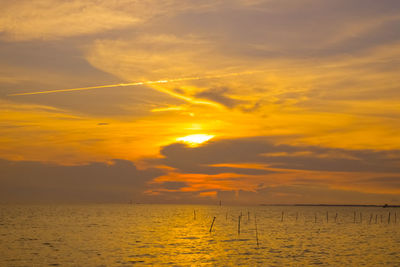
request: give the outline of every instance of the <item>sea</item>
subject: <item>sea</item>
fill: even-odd
[[[99,204],[97,205],[0,205],[0,266],[253,266],[400,266],[400,209],[394,208],[370,207],[281,206],[213,206],[191,205]]]

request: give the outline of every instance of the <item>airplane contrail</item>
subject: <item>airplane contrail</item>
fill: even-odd
[[[50,90],[42,91],[29,92],[19,93],[8,94],[8,96],[18,96],[29,95],[46,94],[66,92],[81,91],[87,90],[91,90],[103,88],[123,87],[130,86],[134,86],[145,85],[158,84],[176,82],[208,79],[219,78],[243,75],[257,73],[263,71],[245,71],[247,72],[228,73],[226,74],[212,75],[196,77],[189,77],[170,79],[151,81],[136,82],[128,83],[123,83],[104,85],[85,87],[65,89]]]

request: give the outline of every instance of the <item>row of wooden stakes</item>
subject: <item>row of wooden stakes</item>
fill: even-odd
[[[357,217],[357,212],[354,212],[354,216],[353,223],[362,223],[363,221],[363,216],[361,211]],[[259,246],[258,231],[256,214],[254,214],[255,232],[255,234],[257,246]],[[241,223],[243,215],[242,212],[238,216],[238,225],[237,229],[238,235],[240,235],[241,227]],[[375,218],[375,224],[379,223],[378,222],[378,216],[376,213],[375,216],[372,214],[370,214],[368,225],[372,223],[374,218]],[[210,227],[209,231],[211,234],[216,218],[216,216],[214,216]],[[387,223],[390,224],[391,222],[391,212],[389,212],[388,215],[387,219]],[[397,213],[395,212],[394,214],[393,223],[397,223]],[[284,222],[285,214],[282,210],[281,217],[281,222]],[[334,220],[335,224],[337,221],[338,217],[338,213],[335,213]],[[330,213],[326,212],[326,222],[329,222],[329,214]],[[382,223],[384,222],[382,213],[381,215],[380,213],[380,222]],[[298,221],[299,215],[298,211],[295,217],[296,221]],[[315,214],[314,218],[314,222],[317,223],[317,214]],[[248,221],[250,221],[250,211],[249,213],[248,211],[247,216]],[[196,210],[194,210],[194,220],[196,220]],[[226,214],[226,219],[228,219],[228,211]]]
[[[354,223],[362,223],[363,221],[363,215],[360,211],[359,216],[357,216],[357,212],[354,211],[353,222]],[[371,224],[373,222],[374,216],[375,218],[375,224],[379,223],[378,222],[378,214],[375,214],[375,216],[371,213],[369,218],[369,222],[367,223]],[[391,212],[389,212],[387,218],[387,223],[390,224],[391,222]],[[393,223],[397,223],[397,213],[395,212],[394,214]],[[337,221],[338,217],[338,213],[335,213],[334,220],[335,224]],[[326,212],[326,222],[329,222],[329,214],[330,213]],[[380,222],[382,223],[384,222],[382,213],[381,215],[380,213]],[[284,213],[282,210],[281,221],[282,223],[284,220]],[[315,212],[314,217],[314,222],[317,223],[317,215]],[[295,220],[298,221],[298,211],[296,214]]]
[[[378,215],[379,214],[370,214],[368,224],[372,224],[373,222],[376,224],[380,223],[384,223],[384,219],[382,214]],[[360,212],[357,217],[357,212],[354,212],[353,223],[363,223],[363,214]],[[387,223],[390,224],[393,219],[393,223],[397,224],[397,214],[395,211],[393,218],[392,220],[391,211],[390,213],[389,211],[387,218]],[[238,217],[238,234],[240,234],[240,224],[243,216],[242,211]],[[210,227],[210,231],[211,233],[216,217],[214,216],[212,223]],[[281,222],[284,222],[285,214],[282,210],[281,217]],[[335,215],[333,218],[335,223],[337,222],[338,218],[338,213],[335,213]],[[326,221],[328,224],[329,220],[329,214],[330,213],[326,212]],[[316,213],[315,212],[314,218],[314,222],[316,223],[318,222],[317,218],[318,218]],[[295,221],[297,222],[299,217],[299,213],[297,212],[295,217]],[[256,215],[254,215],[256,231],[257,231]],[[248,221],[250,221],[250,212],[248,212],[247,217],[248,217]],[[196,212],[194,209],[194,220],[196,220]],[[226,214],[226,219],[228,219],[228,211]],[[380,220],[377,219],[379,218]]]

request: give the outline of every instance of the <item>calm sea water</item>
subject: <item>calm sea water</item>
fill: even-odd
[[[0,266],[143,266],[150,265],[161,266],[165,265],[180,266],[294,266],[311,266],[315,265],[332,266],[400,266],[400,209],[341,207],[279,207],[259,206],[255,207],[155,205],[116,205],[28,206],[2,205],[0,209]],[[241,214],[240,234],[238,234],[238,218]],[[214,217],[216,217],[211,234],[209,230]]]

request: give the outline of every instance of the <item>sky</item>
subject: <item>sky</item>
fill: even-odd
[[[328,204],[400,204],[400,1],[394,0],[201,0],[97,0],[77,1],[55,0],[18,1],[2,0],[0,8],[0,203],[151,203],[214,204],[220,201],[229,204],[323,203]]]

